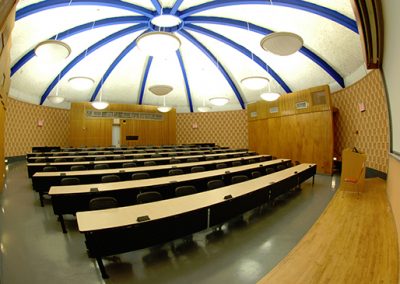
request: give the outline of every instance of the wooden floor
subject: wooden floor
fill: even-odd
[[[273,270],[260,280],[259,284],[283,283],[287,284],[298,283],[398,283],[398,270],[399,264],[398,253],[397,234],[393,217],[386,194],[386,182],[380,179],[366,179],[366,190],[359,196],[355,193],[345,192],[339,189],[324,212],[310,230],[297,245]]]

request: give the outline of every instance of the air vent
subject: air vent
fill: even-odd
[[[297,102],[296,105],[296,109],[304,109],[308,108],[308,102],[304,101],[300,102]]]
[[[269,113],[278,113],[279,111],[279,107],[273,107],[269,108]]]

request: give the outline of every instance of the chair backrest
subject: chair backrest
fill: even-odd
[[[174,158],[170,160],[170,164],[174,164],[181,163],[181,160],[177,159],[174,159]]]
[[[54,159],[54,162],[66,162],[66,159],[62,158],[58,158]]]
[[[36,158],[34,162],[37,163],[45,163],[46,161],[46,159],[44,158],[38,158],[37,160]]]
[[[107,164],[96,164],[95,166],[94,164],[94,169],[109,169],[109,165]]]
[[[257,178],[261,176],[261,172],[259,171],[252,171],[251,174],[252,179],[253,178]]]
[[[218,188],[225,186],[225,185],[223,181],[224,180],[215,179],[217,180],[211,180],[207,182],[207,189],[210,190]]]
[[[197,193],[196,187],[192,185],[183,185],[185,186],[180,186],[176,188],[175,189],[175,196],[178,197],[192,194]]]
[[[205,159],[206,161],[213,160],[216,158],[213,156],[207,156]]]
[[[162,200],[162,196],[159,192],[155,191],[151,191],[147,192],[139,193],[137,196],[137,203],[140,204],[152,202]]]
[[[178,168],[174,169],[170,169],[168,172],[168,175],[171,176],[184,174],[184,171],[182,169]]]
[[[117,175],[104,175],[106,176],[102,176],[101,181],[103,183],[116,182],[120,181],[120,177]]]
[[[83,165],[74,165],[70,167],[71,171],[77,171],[86,170],[86,167]]]
[[[95,161],[102,161],[106,160],[106,157],[95,157]]]
[[[113,159],[116,160],[122,160],[126,158],[122,155],[120,156],[114,156]]]
[[[191,173],[203,172],[205,171],[205,167],[203,166],[195,166],[191,168]]]
[[[255,159],[249,159],[248,162],[250,164],[256,163],[258,161]]]
[[[266,168],[265,171],[267,175],[275,172],[276,171],[272,168]]]
[[[189,158],[185,161],[190,162],[197,162],[200,160],[197,158]]]
[[[112,197],[95,197],[97,198],[92,198],[89,202],[89,209],[92,210],[99,210],[103,209],[112,208],[118,207],[118,202],[116,198]]]
[[[158,164],[154,161],[145,161],[144,164],[144,166],[155,166]]]
[[[225,155],[221,155],[220,157],[219,155],[219,159],[225,159],[229,158]]]
[[[131,177],[133,181],[134,180],[137,180],[150,178],[150,174],[146,172],[140,172],[138,173],[133,173]]]
[[[263,162],[268,160],[267,157],[263,156],[261,157],[260,158],[260,162]]]
[[[149,157],[154,158],[159,158],[163,156],[160,154],[153,154]]]
[[[123,163],[122,166],[124,168],[136,167],[137,166],[136,163],[132,162],[128,162],[130,163]]]
[[[245,175],[235,175],[237,176],[232,176],[231,180],[231,184],[234,184],[246,181],[248,180],[248,177]]]
[[[80,184],[80,179],[76,177],[65,177],[67,178],[62,178],[60,184],[61,185],[63,186],[68,185],[76,185]]]
[[[277,171],[279,171],[283,170],[287,168],[284,164],[281,164],[277,166]]]
[[[74,163],[75,162],[79,162],[87,160],[84,158],[86,157],[75,157],[77,158],[73,158]]]
[[[226,167],[228,167],[226,163],[218,163],[220,164],[216,164],[216,169],[228,168]]]
[[[242,164],[242,162],[240,161],[233,161],[232,164],[232,166],[241,166]]]
[[[43,168],[43,172],[56,172],[57,170],[58,169],[54,166],[46,166]]]

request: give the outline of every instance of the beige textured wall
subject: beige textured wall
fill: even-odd
[[[176,119],[177,128],[176,132],[177,138],[177,144],[192,143],[215,143],[221,146],[227,146],[233,148],[248,148],[248,135],[247,114],[246,110],[241,110],[237,111],[216,112],[202,113],[178,113]]]
[[[375,169],[386,173],[388,168],[389,130],[388,110],[387,105],[382,78],[379,69],[371,72],[361,80],[353,85],[342,90],[332,94],[332,100],[333,106],[339,109],[339,112],[335,114],[334,128],[335,138],[335,153],[341,153],[344,148],[351,147],[356,147],[367,154],[367,167]],[[363,102],[366,108],[366,112],[359,112],[359,102]]]
[[[68,146],[68,141],[70,129],[69,122],[69,110],[59,109],[35,105],[18,101],[7,97],[6,125],[5,126],[5,156],[7,157],[24,155],[31,151],[31,146]],[[38,126],[40,120],[43,122],[43,126]]]

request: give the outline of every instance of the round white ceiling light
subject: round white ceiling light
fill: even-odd
[[[210,103],[216,106],[222,106],[228,103],[229,101],[229,99],[225,97],[214,97],[209,99]]]
[[[101,110],[106,109],[109,105],[109,103],[108,102],[100,101],[94,101],[90,104],[96,109]]]
[[[58,96],[48,96],[47,98],[51,103],[55,104],[59,104],[63,102],[64,102],[64,97]]]
[[[293,54],[299,50],[303,45],[303,39],[298,35],[293,33],[287,32],[276,32],[268,35],[263,38],[260,43],[261,47],[265,50],[277,55],[284,56]]]
[[[268,101],[274,101],[278,99],[279,99],[280,95],[279,93],[273,92],[265,92],[266,93],[262,93],[260,96],[263,100]]]
[[[172,108],[173,107],[163,106],[159,106],[158,108],[157,106],[157,110],[163,113],[165,113],[169,112]]]
[[[171,54],[175,52],[180,48],[181,42],[177,36],[170,32],[154,31],[155,32],[150,32],[140,35],[137,40],[137,45],[139,49],[145,53],[150,56],[163,56]]]
[[[247,88],[253,90],[259,90],[264,88],[267,87],[268,83],[269,83],[269,79],[265,77],[259,76],[252,76],[241,79],[241,83]]]
[[[178,26],[182,23],[181,19],[178,17],[173,15],[163,14],[164,15],[155,16],[151,21],[152,24],[161,28]]]
[[[154,94],[158,96],[164,96],[171,92],[173,89],[173,87],[168,85],[154,85],[148,88],[148,90]]]
[[[75,76],[77,77],[72,77],[67,81],[72,85],[70,86],[76,90],[86,90],[90,89],[93,85],[94,84],[94,80],[92,78],[88,77],[80,76]]]
[[[69,45],[64,42],[63,41],[50,39],[51,40],[46,40],[41,42],[35,47],[34,51],[36,55],[37,56],[41,59],[45,60],[46,61],[57,61],[65,59],[70,55],[71,51],[71,49]]]

